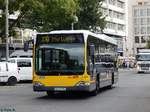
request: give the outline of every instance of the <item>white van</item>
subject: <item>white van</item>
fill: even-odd
[[[19,83],[20,78],[17,65],[16,63],[6,62],[0,62],[0,83],[7,83],[9,85],[15,85],[18,81]]]
[[[32,58],[11,58],[8,60],[12,63],[17,63],[18,69],[19,69],[20,81],[31,81],[32,79]]]
[[[12,58],[32,58],[32,50],[28,50],[26,53],[24,50],[18,50],[14,51],[13,53],[11,53],[9,57]]]

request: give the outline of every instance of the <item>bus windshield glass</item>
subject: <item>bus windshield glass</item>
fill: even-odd
[[[39,75],[76,75],[83,74],[84,72],[84,46],[83,41],[82,39],[78,40],[75,41],[74,38],[66,40],[65,39],[64,34],[61,41],[61,39],[56,40],[56,39],[55,36],[53,36],[55,39],[53,39],[49,36],[47,36],[51,38],[51,39],[52,40],[48,39],[47,40],[44,44],[44,42],[38,42],[38,46],[36,48],[36,54],[35,65],[36,73]],[[61,36],[57,37],[60,38],[60,37]]]
[[[150,61],[150,54],[140,54],[136,56],[137,61]]]

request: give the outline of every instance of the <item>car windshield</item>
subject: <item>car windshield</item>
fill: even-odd
[[[136,57],[137,61],[150,61],[150,54],[140,54],[142,55],[137,55]]]
[[[71,44],[51,44],[47,45],[47,44],[39,46],[36,50],[36,58],[35,65],[36,73],[40,75],[68,75],[83,74],[84,70],[84,44],[82,43],[73,43]]]

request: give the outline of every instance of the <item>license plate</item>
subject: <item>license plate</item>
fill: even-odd
[[[54,88],[54,91],[66,91],[66,88]]]

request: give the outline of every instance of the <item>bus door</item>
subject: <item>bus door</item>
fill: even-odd
[[[92,44],[89,46],[88,53],[88,70],[91,77],[91,80],[95,80],[96,78],[96,74],[95,61],[95,55],[94,57],[95,51],[94,44]]]

